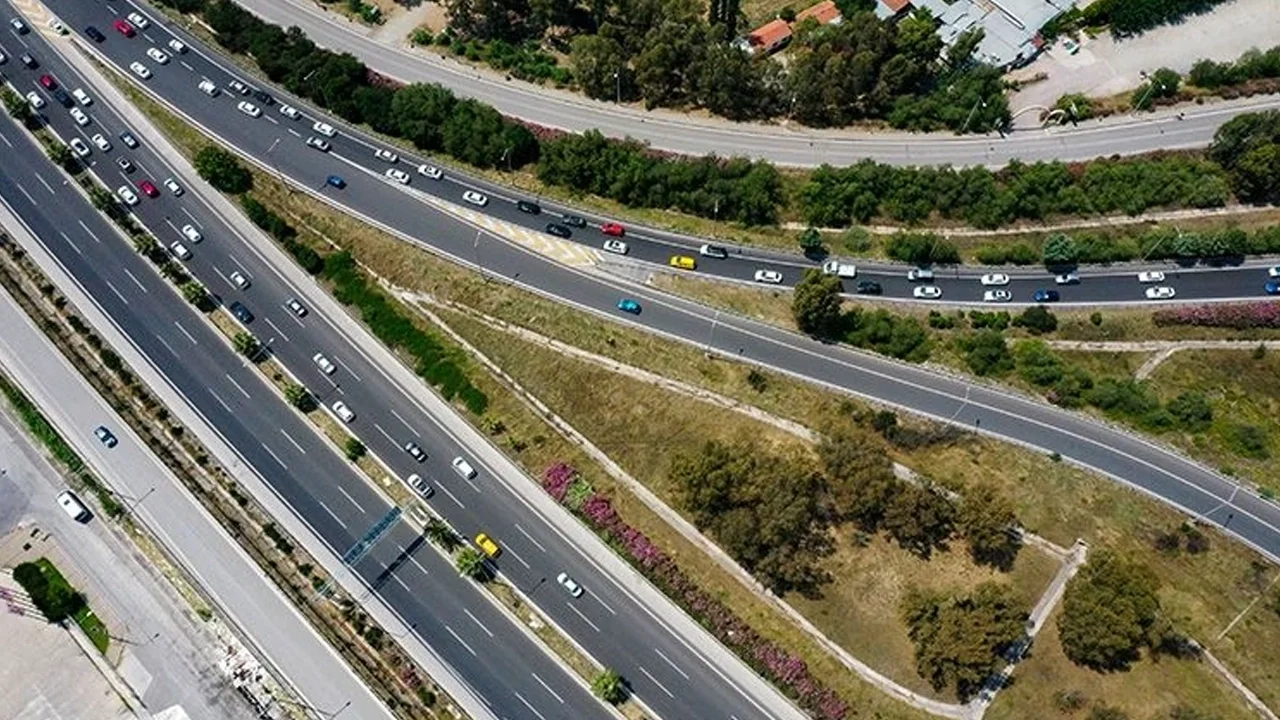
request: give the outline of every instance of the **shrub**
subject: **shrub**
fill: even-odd
[[[1015,326],[1026,328],[1030,332],[1036,335],[1053,332],[1057,329],[1058,323],[1056,316],[1047,308],[1039,305],[1027,308],[1012,321]]]
[[[1181,428],[1189,432],[1200,432],[1208,428],[1213,418],[1213,410],[1206,397],[1200,392],[1189,391],[1181,394],[1168,403],[1168,412],[1180,422]]]
[[[75,615],[87,607],[84,595],[74,590],[52,564],[47,560],[43,558],[35,562],[23,562],[13,569],[13,577],[30,596],[32,601],[50,623],[57,623]]]
[[[1014,359],[1002,334],[996,330],[983,330],[960,340],[959,345],[964,352],[966,363],[973,372],[980,376],[1001,376],[1012,370],[1014,366]]]
[[[1011,322],[1011,317],[1007,311],[986,311],[974,310],[969,312],[969,317],[970,325],[975,329],[989,329],[998,331],[1002,331],[1008,328]]]
[[[215,188],[223,192],[233,194],[246,192],[252,188],[253,180],[250,171],[241,164],[237,156],[231,152],[213,145],[207,145],[196,153],[193,163],[200,176]]]
[[[955,264],[960,262],[959,249],[935,233],[919,233],[899,232],[890,237],[885,245],[886,254],[891,258],[899,261],[917,264]]]
[[[1186,325],[1212,327],[1225,327],[1235,329],[1280,328],[1280,303],[1270,302],[1253,302],[1233,304],[1215,304],[1195,306],[1183,306],[1159,310],[1152,314],[1152,320],[1158,326]]]

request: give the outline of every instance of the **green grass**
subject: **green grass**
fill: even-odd
[[[109,646],[110,640],[107,628],[93,611],[86,607],[74,615],[74,619],[101,653],[105,654]]]

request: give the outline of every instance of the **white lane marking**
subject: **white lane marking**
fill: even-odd
[[[465,509],[465,505],[449,490],[445,484],[441,483],[437,483],[438,486],[442,492],[443,492],[451,499],[461,508]]]
[[[306,326],[299,317],[297,317],[291,310],[287,315],[290,319],[296,323],[300,328],[305,328]]]
[[[363,514],[367,514],[364,508],[358,503],[341,486],[336,487],[340,493],[355,507]]]
[[[3,141],[8,147],[12,148],[15,146],[8,139],[7,137],[0,133],[0,141]]]
[[[179,357],[178,354],[162,335],[156,334],[155,336],[169,351],[172,354],[176,357]]]
[[[474,650],[448,625],[445,625],[445,629],[469,652],[474,656],[477,656]]]
[[[181,325],[179,321],[174,321],[175,326],[194,344],[198,345],[198,343],[194,337]]]
[[[306,450],[293,438],[282,427],[280,430],[281,434],[302,453],[306,455]]]
[[[83,253],[77,244],[64,232],[60,231],[60,234],[67,243],[69,245],[74,249],[77,254],[83,255]]]
[[[392,579],[402,586],[406,591],[411,593],[413,592],[409,586],[396,574],[392,574]]]
[[[275,119],[275,118],[268,115],[264,118],[273,124],[279,125],[279,121]]]
[[[195,227],[200,228],[202,227],[196,218],[186,207],[181,207],[182,211],[191,219]]]
[[[287,470],[287,466],[274,452],[271,448],[264,443],[260,443],[270,456],[283,468]]]
[[[418,568],[423,574],[425,577],[429,574],[425,567],[422,566],[414,557],[410,556],[409,558],[410,562]]]
[[[397,412],[393,409],[390,409],[391,414],[393,414],[409,431],[414,437],[420,437],[414,428]]]
[[[128,300],[123,295],[111,282],[104,279],[104,281],[107,285],[110,290],[125,304],[129,304]]]
[[[225,376],[237,389],[240,393],[244,395],[246,399],[251,399],[250,394],[246,391],[239,384],[234,378],[227,373]]]
[[[40,174],[34,175],[38,181],[48,190],[51,195],[57,195],[54,189]]]
[[[185,61],[180,61],[179,64],[180,64],[189,71],[194,72],[195,72],[194,68],[189,64]]]
[[[691,680],[690,676],[672,661],[663,653],[654,647],[654,651],[669,665],[678,673],[687,680]]]
[[[675,696],[660,682],[648,671],[642,666],[638,666],[639,670],[655,684],[666,694],[673,699]]]
[[[379,431],[388,441],[394,445],[398,445],[398,442],[383,429],[379,424],[375,422],[374,425],[375,429]]]
[[[356,381],[361,381],[360,375],[358,375],[348,366],[340,359],[335,358],[335,362],[340,365],[350,374],[354,377]]]
[[[139,288],[144,292],[148,292],[147,288],[146,288],[132,272],[126,268],[121,268]]]
[[[216,393],[211,389],[207,391],[223,406],[226,411],[230,414],[234,413],[231,407]]]
[[[290,340],[287,334],[280,330],[272,320],[268,317],[263,316],[263,320],[282,337],[286,342]]]
[[[566,606],[576,614],[598,633],[601,632],[600,628],[588,618],[570,602],[566,602]]]
[[[39,207],[39,205],[35,199],[30,195],[22,185],[17,185],[17,189],[26,197],[33,206]]]
[[[517,553],[508,546],[506,549],[507,552],[527,569],[531,569],[531,566]]]
[[[519,692],[514,692],[515,696],[532,712],[541,720],[546,720],[545,716],[526,700]]]
[[[517,523],[515,524],[515,528],[540,550],[545,553],[547,549],[542,545]]]
[[[79,224],[85,232],[97,242],[100,243],[102,242],[90,229],[83,221],[78,221]]]
[[[495,637],[494,633],[489,630],[485,625],[468,610],[464,608],[464,611],[472,620],[477,625],[491,638]]]
[[[530,673],[532,677],[550,694],[558,700],[561,704],[565,704],[563,698],[557,693],[535,673]]]
[[[301,134],[298,131],[291,128],[287,128],[287,132],[291,134],[296,137],[301,138]]]
[[[617,616],[617,612],[615,611],[607,604],[594,592],[588,591],[587,595],[588,594],[600,604],[605,609],[613,615]]]
[[[337,522],[345,529],[348,525],[338,516],[321,500],[316,500],[324,510]]]

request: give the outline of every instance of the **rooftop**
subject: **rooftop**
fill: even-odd
[[[798,13],[793,24],[798,24],[809,18],[813,18],[820,24],[839,24],[843,19],[841,11],[837,7],[834,0],[825,0]]]
[[[1036,39],[1040,28],[1051,19],[1072,7],[1076,0],[952,0],[910,0],[916,7],[928,9],[940,23],[938,33],[948,47],[963,33],[976,27],[984,29],[984,36],[975,54],[979,60],[1002,68],[1020,64],[1033,58],[1039,50]],[[879,0],[884,5],[904,3],[908,0]]]

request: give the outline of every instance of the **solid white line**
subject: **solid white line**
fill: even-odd
[[[234,412],[230,406],[216,393],[212,389],[208,389],[209,394],[215,398],[224,408],[227,412],[233,414]]]
[[[78,254],[83,255],[83,253],[79,247],[71,239],[66,233],[60,231],[60,234],[63,238]]]
[[[470,479],[466,479],[467,484],[472,488],[475,492],[480,493],[482,492],[480,488],[475,483],[475,482]]]
[[[466,506],[462,503],[458,499],[443,483],[437,483],[438,487],[460,507],[465,509]]]
[[[132,272],[126,268],[121,268],[139,288],[144,292],[148,292],[147,288],[146,288]]]
[[[464,608],[464,612],[491,638],[495,637],[493,633],[477,618],[468,610]]]
[[[617,612],[612,609],[609,605],[604,602],[600,596],[593,592],[589,591],[588,590],[588,594],[600,604],[605,609],[613,615],[617,616]]]
[[[375,422],[374,427],[390,442],[394,445],[398,446],[399,444],[396,440],[385,431],[379,424]]]
[[[302,453],[306,455],[306,450],[294,439],[282,428],[280,428],[280,433]]]
[[[509,554],[527,569],[531,569],[531,566],[517,553],[508,546],[505,551]]]
[[[445,629],[466,649],[474,656],[478,657],[474,650],[448,625],[445,625]]]
[[[515,696],[532,712],[541,720],[546,720],[545,716],[526,700],[519,692],[514,692]]]
[[[228,374],[225,374],[225,376],[237,389],[242,394],[248,399],[252,399],[249,393],[242,388],[239,383],[235,381],[233,377]]]
[[[287,470],[287,466],[274,452],[271,448],[264,443],[261,443],[262,446],[275,461],[283,468]]]
[[[355,507],[363,514],[367,514],[364,508],[358,503],[340,486],[336,487],[340,493]]]
[[[663,653],[654,647],[654,651],[669,665],[687,680],[691,679],[689,675],[673,662]]]
[[[14,146],[8,139],[7,137],[0,133],[0,141],[3,141],[9,148],[13,148]]]
[[[654,683],[673,700],[675,696],[660,682],[642,666],[638,666],[639,670]]]
[[[179,357],[179,355],[167,341],[164,337],[158,334],[155,334],[156,337],[169,351],[172,354],[176,357]]]
[[[26,197],[33,206],[39,207],[39,203],[30,195],[22,185],[17,185],[17,189]]]
[[[275,330],[279,335],[283,337],[285,341],[289,341],[290,339],[287,334],[280,330],[273,321],[269,318],[264,316],[263,320]]]
[[[56,195],[56,193],[52,186],[40,175],[38,174],[34,177],[43,185],[44,185],[51,195]]]
[[[97,242],[100,243],[102,242],[90,229],[83,221],[77,221],[79,225],[83,228],[85,232]]]
[[[198,343],[194,337],[181,325],[179,321],[174,321],[175,326],[194,344],[198,345]]]
[[[543,546],[526,531],[522,528],[520,524],[516,523],[515,528],[529,540],[534,545],[540,550],[545,553],[547,549]]]
[[[567,607],[580,617],[585,622],[594,629],[597,633],[601,632],[600,628],[588,618],[570,602],[566,602]]]
[[[393,409],[389,408],[390,412],[405,426],[414,437],[419,437],[418,434],[412,425],[411,425],[397,412]]]
[[[561,704],[565,704],[563,698],[557,693],[535,673],[531,672],[532,677],[550,694],[558,700]]]
[[[317,499],[317,501],[324,510],[336,521],[345,529],[348,525],[338,516],[322,501]]]
[[[129,304],[127,299],[123,295],[111,282],[104,279],[104,281],[112,292],[125,304]]]

